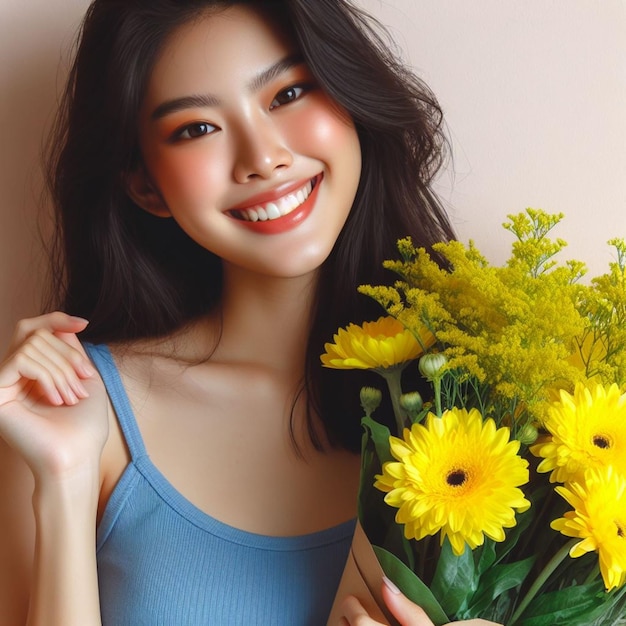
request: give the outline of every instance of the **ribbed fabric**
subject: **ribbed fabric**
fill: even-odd
[[[86,345],[89,354],[103,379],[129,448],[132,460],[112,493],[97,533],[97,556],[103,626],[252,626],[321,626],[325,624],[348,553],[354,526],[353,520],[320,532],[294,537],[271,537],[246,532],[224,524],[202,512],[176,490],[151,462],[147,454],[125,391],[107,346]]]

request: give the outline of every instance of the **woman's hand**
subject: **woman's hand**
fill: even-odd
[[[75,624],[100,624],[96,554],[96,520],[101,484],[100,467],[102,451],[108,435],[108,402],[104,387],[75,335],[87,326],[87,322],[59,312],[19,322],[6,357],[0,364],[0,521],[0,604],[3,618],[7,612],[11,623],[56,625]]]
[[[385,578],[383,582],[382,594],[388,609],[397,620],[401,626],[433,626],[433,623],[422,609],[407,598],[400,591],[391,581]],[[376,621],[370,617],[365,609],[355,596],[347,596],[342,605],[342,615],[341,626],[380,626],[381,622]],[[463,621],[451,622],[450,626],[454,624],[469,626],[500,626],[492,622],[480,619],[472,619]]]
[[[18,324],[6,357],[0,365],[0,436],[22,456],[36,477],[65,475],[80,467],[97,464],[108,433],[106,411],[97,411],[93,419],[85,419],[84,411],[76,410],[79,402],[89,396],[87,386],[97,384],[94,369],[75,334],[86,327],[87,321],[57,312],[35,318],[23,320]]]

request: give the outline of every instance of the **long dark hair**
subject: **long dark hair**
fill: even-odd
[[[138,115],[144,90],[157,54],[173,30],[204,12],[243,2],[218,0],[94,0],[84,20],[79,47],[51,139],[48,180],[59,223],[53,253],[53,293],[60,294],[54,305],[91,320],[83,338],[96,342],[113,342],[166,335],[215,306],[221,297],[221,260],[192,241],[173,221],[153,217],[135,205],[126,194],[124,175],[139,164]],[[350,216],[330,255],[322,267],[307,352],[304,388],[309,402],[309,435],[318,448],[322,440],[314,427],[313,412],[321,416],[329,442],[356,451],[360,435],[358,390],[369,375],[323,370],[318,359],[323,347],[339,326],[375,318],[381,313],[376,304],[356,292],[358,284],[387,282],[381,261],[395,256],[397,238],[410,235],[417,244],[427,246],[454,236],[446,215],[430,186],[433,177],[442,163],[446,147],[440,107],[430,90],[392,55],[374,21],[345,0],[248,0],[249,4],[263,7],[291,33],[320,86],[349,113],[354,121],[362,150],[362,175]]]

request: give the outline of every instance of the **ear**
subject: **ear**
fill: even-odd
[[[137,205],[149,213],[159,217],[171,217],[170,212],[165,203],[160,193],[146,171],[143,165],[139,165],[135,170],[126,174],[125,179],[126,189],[129,196]]]

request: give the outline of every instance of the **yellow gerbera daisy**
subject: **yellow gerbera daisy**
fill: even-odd
[[[573,559],[591,551],[598,551],[600,569],[607,591],[623,585],[626,581],[626,479],[610,467],[588,470],[583,481],[556,487],[556,491],[575,509],[565,513],[563,517],[552,522],[551,527],[567,536],[582,539],[569,551]]]
[[[375,487],[387,493],[384,501],[397,508],[396,521],[404,525],[405,537],[418,540],[441,531],[441,543],[448,536],[455,554],[462,555],[466,543],[473,549],[484,542],[484,534],[496,541],[502,541],[506,537],[503,529],[515,526],[515,510],[524,511],[531,505],[518,487],[529,481],[528,461],[518,456],[519,441],[509,441],[510,431],[505,427],[497,429],[493,419],[484,420],[477,410],[454,409],[444,412],[441,418],[429,413],[425,425],[414,424],[411,429],[404,429],[404,439],[390,437],[390,450],[397,462],[384,463],[382,475],[376,476]]]
[[[543,442],[531,447],[531,452],[544,459],[538,466],[538,472],[552,472],[550,478],[551,482],[564,482],[582,479],[585,469],[613,465],[619,473],[626,476],[626,394],[620,394],[619,388],[615,383],[608,387],[597,385],[590,388],[578,383],[572,395],[565,391],[560,391],[560,400],[552,405],[548,411],[544,424],[550,434]]]
[[[425,349],[433,344],[435,340],[434,336],[425,327],[421,329],[419,342],[415,337],[402,323],[392,317],[382,317],[374,322],[366,322],[361,326],[352,323],[345,329],[339,329],[333,338],[335,343],[325,343],[326,352],[321,357],[322,364],[327,367],[338,369],[387,369],[414,359],[423,353]]]

